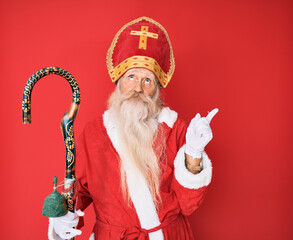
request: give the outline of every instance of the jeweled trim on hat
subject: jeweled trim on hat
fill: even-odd
[[[144,68],[149,70],[153,72],[156,76],[162,86],[164,87],[168,84],[169,80],[168,76],[162,69],[155,59],[145,56],[135,56],[128,58],[119,64],[113,69],[109,71],[109,74],[111,78],[112,82],[114,82],[118,80],[125,72],[132,68]]]
[[[173,53],[173,51],[170,39],[167,32],[163,26],[159,23],[152,19],[144,16],[136,19],[126,24],[118,31],[113,40],[109,49],[108,50],[106,60],[107,68],[109,73],[114,70],[113,61],[112,56],[119,37],[122,32],[128,27],[143,20],[145,20],[158,26],[164,33],[168,42],[170,50],[170,66],[169,71],[164,75],[168,75],[167,76],[167,80],[164,84],[158,79],[164,88],[166,87],[169,82],[170,81],[175,69],[175,61]],[[111,74],[110,75],[111,79],[113,82],[117,80],[119,79],[117,77],[117,79],[113,81]],[[166,80],[165,76],[164,77]]]

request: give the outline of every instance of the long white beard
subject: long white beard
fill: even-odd
[[[127,175],[128,180],[131,182],[133,188],[139,187],[140,184],[138,180],[142,174],[146,181],[156,206],[157,206],[161,199],[159,194],[161,172],[158,159],[161,156],[157,156],[153,146],[155,140],[159,132],[161,138],[162,134],[158,130],[158,117],[163,105],[159,96],[159,89],[153,98],[153,99],[142,93],[133,92],[121,93],[118,86],[117,88],[110,98],[109,102],[109,106],[114,114],[114,120],[118,130],[118,135],[121,151],[119,152],[121,161],[120,163],[121,183],[122,192],[125,199],[130,203],[130,198],[128,190],[125,169],[128,169],[131,175]]]

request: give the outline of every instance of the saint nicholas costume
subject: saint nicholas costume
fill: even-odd
[[[85,127],[77,143],[76,177],[78,181],[77,192],[76,209],[85,210],[92,202],[96,216],[96,221],[90,239],[107,240],[129,240],[133,239],[142,240],[190,240],[194,239],[190,226],[186,217],[198,208],[204,197],[212,176],[212,168],[210,160],[206,154],[202,154],[203,170],[196,175],[188,171],[185,165],[185,138],[187,126],[178,116],[176,112],[167,107],[163,107],[158,117],[158,128],[163,129],[165,145],[164,152],[159,158],[159,165],[161,169],[160,193],[162,202],[156,207],[144,176],[133,179],[131,169],[126,167],[125,171],[128,190],[131,200],[128,204],[121,193],[120,158],[121,145],[111,108],[101,116],[89,122]],[[123,26],[116,35],[108,52],[107,59],[107,65],[111,79],[114,83],[128,70],[132,68],[145,68],[153,72],[163,88],[167,86],[173,74],[175,65],[171,44],[166,30],[158,23],[148,17],[141,17]],[[154,146],[161,146],[160,138],[156,138]],[[79,219],[79,227],[83,226],[83,218]]]

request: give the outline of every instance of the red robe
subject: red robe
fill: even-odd
[[[137,239],[172,240],[189,240],[194,238],[186,216],[190,215],[201,203],[205,194],[207,185],[211,182],[211,164],[206,154],[203,155],[203,169],[201,173],[193,175],[185,168],[184,157],[186,125],[183,121],[177,118],[177,113],[165,107],[159,117],[159,124],[164,128],[166,141],[165,160],[161,159],[160,164],[162,171],[160,194],[162,199],[162,205],[156,209],[144,179],[131,179],[130,170],[125,169],[127,177],[127,181],[131,199],[130,205],[124,200],[120,189],[119,142],[115,126],[111,120],[111,115],[109,110],[105,112],[103,116],[92,121],[87,124],[77,144],[76,176],[78,181],[77,208],[83,210],[92,202],[96,216],[96,223],[93,229],[92,239],[106,240],[127,239]],[[132,191],[132,184],[139,184],[139,190]],[[158,226],[159,230],[150,233],[146,231]],[[80,219],[79,228],[83,225],[84,220]]]

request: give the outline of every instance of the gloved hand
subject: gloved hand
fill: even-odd
[[[77,235],[81,235],[82,232],[80,230],[73,228],[77,226],[79,219],[80,216],[84,216],[84,212],[80,211],[82,210],[78,210],[74,213],[73,213],[69,211],[68,212],[66,215],[60,217],[54,218],[50,218],[52,219],[53,227],[56,233],[63,239],[70,239],[76,236]]]
[[[198,112],[196,115],[192,120],[188,128],[187,127],[186,140],[186,146],[185,153],[193,157],[194,158],[201,158],[203,152],[205,147],[210,141],[213,137],[211,129],[209,125],[212,119],[219,110],[219,109],[215,108],[215,109],[208,113],[209,114],[205,117],[201,117],[201,116]]]

